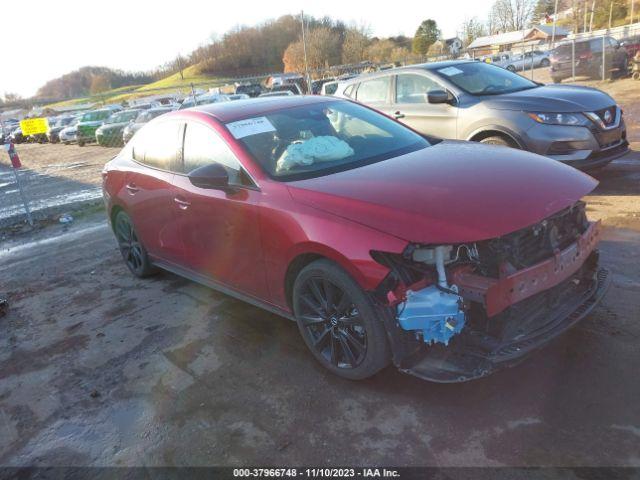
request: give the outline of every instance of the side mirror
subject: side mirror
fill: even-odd
[[[447,91],[441,90],[434,90],[427,93],[428,103],[433,104],[440,104],[447,103],[451,100]]]
[[[196,187],[207,189],[215,189],[226,190],[229,185],[229,178],[226,169],[221,165],[217,163],[214,163],[197,168],[188,174],[189,181]]]

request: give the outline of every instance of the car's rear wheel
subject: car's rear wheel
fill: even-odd
[[[510,147],[514,147],[513,143],[511,142],[506,138],[502,136],[498,135],[493,135],[495,136],[491,136],[481,139],[480,143],[486,144],[503,146]]]
[[[516,70],[515,66],[511,65],[508,65],[506,68],[507,70],[511,72],[515,72]]]
[[[370,377],[389,364],[390,356],[385,329],[378,308],[354,280],[342,268],[327,260],[319,260],[310,264],[301,271],[295,282],[293,290],[293,308],[300,332],[305,342],[317,360],[332,373],[348,379],[356,380]]]
[[[543,67],[549,67],[550,65],[550,60],[546,58],[543,58],[541,61],[540,66]]]
[[[78,140],[78,146],[80,147],[84,147],[85,145],[85,141],[83,140]]]
[[[114,230],[121,254],[129,270],[137,277],[143,278],[156,273],[156,269],[151,263],[148,257],[147,251],[139,239],[132,222],[131,218],[123,211],[119,211],[116,216],[114,222]]]

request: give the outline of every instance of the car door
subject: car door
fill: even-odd
[[[446,90],[446,88],[430,77],[419,73],[401,73],[396,76],[394,98],[392,109],[393,115],[401,121],[421,133],[441,138],[457,138],[457,127],[458,107],[449,103],[432,104],[428,102],[428,93],[437,90]]]
[[[247,294],[263,298],[267,298],[267,291],[258,217],[258,206],[261,194],[223,138],[209,125],[195,121],[187,121],[185,130],[181,172],[175,175],[174,184],[176,188],[173,208],[178,218],[185,251],[185,266],[197,273]],[[187,175],[197,168],[216,162],[225,168],[229,176],[230,187],[226,189],[207,189],[194,186]]]
[[[391,106],[390,102],[391,92],[391,75],[385,75],[360,82],[355,92],[355,99],[359,102],[366,105],[390,115]]]
[[[183,256],[183,246],[180,232],[176,225],[173,204],[174,191],[173,182],[174,173],[171,171],[177,160],[180,146],[182,123],[174,121],[164,121],[146,125],[130,144],[131,156],[133,160],[131,170],[125,175],[125,188],[127,192],[127,211],[131,217],[141,241],[152,256],[173,262],[180,262]]]

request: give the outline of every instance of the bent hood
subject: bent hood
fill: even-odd
[[[546,85],[540,87],[502,95],[483,97],[486,106],[493,109],[557,113],[591,112],[610,107],[616,104],[614,99],[602,91],[588,87],[568,85]]]
[[[460,243],[495,238],[534,224],[572,204],[594,189],[598,182],[582,172],[545,157],[514,149],[467,142],[445,141],[431,147],[398,157],[359,168],[316,178],[288,183],[288,188],[294,200],[409,241],[419,243]]]

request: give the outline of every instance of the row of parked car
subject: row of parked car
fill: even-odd
[[[624,76],[628,74],[631,61],[640,49],[640,36],[626,38],[619,41],[610,36],[605,36],[571,42],[563,42],[554,49],[549,51],[535,50],[523,53],[519,52],[503,52],[492,55],[480,57],[481,61],[499,66],[513,72],[517,72],[533,68],[550,67],[551,77],[555,84],[573,76],[575,69],[575,75],[597,78],[602,77],[603,56],[604,54],[605,74],[609,79],[614,75]]]

